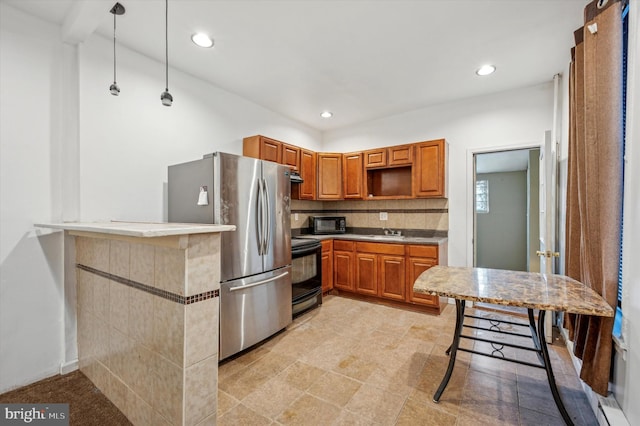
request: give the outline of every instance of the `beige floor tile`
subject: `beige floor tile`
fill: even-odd
[[[312,396],[313,395],[305,394],[288,407],[276,420],[279,423],[285,425],[323,426],[331,424],[340,416],[340,409],[336,406]]]
[[[217,404],[218,402],[217,413],[218,417],[219,417],[225,414],[237,405],[240,404],[238,400],[225,392],[218,390],[218,399]]]
[[[326,370],[321,369],[305,363],[301,361],[297,361],[288,367],[277,376],[295,388],[302,390],[306,390],[317,380],[326,373]]]
[[[259,424],[340,425],[494,425],[563,424],[550,393],[545,370],[518,365],[460,351],[449,383],[437,404],[433,397],[447,369],[449,357],[445,352],[451,343],[455,319],[455,306],[447,305],[440,316],[407,311],[336,296],[327,296],[321,307],[297,318],[291,326],[252,350],[219,366],[218,425]],[[552,363],[562,397],[576,424],[597,425],[565,347],[554,343],[550,348]],[[493,350],[490,345],[463,338],[460,346],[468,349]],[[512,318],[496,312],[470,309],[466,312],[480,316]],[[487,336],[496,335],[491,332],[466,329],[465,334]],[[535,354],[512,354],[519,359],[536,360]],[[528,344],[528,340],[516,338],[519,344]],[[498,335],[506,341],[514,339]]]
[[[269,425],[273,422],[271,420],[248,408],[242,404],[239,404],[220,417],[217,422],[217,426],[254,426]]]
[[[290,385],[277,377],[275,377],[260,386],[242,400],[243,404],[266,417],[274,418],[288,407],[292,403],[302,395],[302,391]]]
[[[348,353],[340,359],[337,365],[332,370],[336,372],[350,377],[360,381],[365,381],[373,372],[377,367],[376,362],[365,360],[357,356]]]
[[[388,393],[383,390],[367,384],[364,384],[352,398],[345,407],[349,411],[353,412],[376,423],[385,424],[394,424],[395,421],[404,403],[405,398],[400,396]]]
[[[455,425],[457,420],[455,416],[413,399],[408,399],[401,411],[395,424],[399,426],[429,425],[438,426]]]
[[[332,372],[328,372],[317,380],[308,390],[307,392],[312,395],[341,407],[345,406],[361,386],[361,383],[348,377]]]
[[[255,390],[269,379],[269,377],[251,368],[245,368],[219,381],[219,389],[225,392],[239,400],[241,400]]]

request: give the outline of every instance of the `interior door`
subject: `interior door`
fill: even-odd
[[[557,149],[555,141],[551,131],[546,131],[544,137],[544,146],[540,153],[540,172],[539,176],[540,182],[540,218],[539,225],[540,233],[539,237],[540,243],[540,247],[538,253],[540,257],[540,272],[547,274],[551,274],[555,273],[555,263],[553,259],[559,255],[555,250],[556,245],[555,236],[556,222],[555,224],[556,212],[556,182],[557,160]],[[552,342],[552,329],[553,315],[547,315],[545,328],[547,342]]]

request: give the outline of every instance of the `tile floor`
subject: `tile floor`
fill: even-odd
[[[440,316],[427,315],[330,295],[321,307],[297,318],[290,327],[253,350],[219,366],[218,425],[500,425],[564,425],[550,393],[544,370],[497,360],[459,351],[453,375],[438,405],[431,400],[446,370],[448,358],[444,353],[451,341],[455,319],[455,307],[449,304]],[[564,344],[560,341],[549,347],[553,369],[565,404],[576,425],[598,425],[584,394]],[[463,339],[465,347],[486,350],[488,344]],[[532,358],[530,354],[520,355],[505,349],[505,355],[522,359]],[[477,316],[502,316],[494,312],[475,310]],[[522,344],[530,343],[523,338],[514,338]]]

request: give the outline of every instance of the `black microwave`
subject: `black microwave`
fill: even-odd
[[[346,233],[346,220],[344,216],[309,216],[309,232],[312,234],[342,234]]]

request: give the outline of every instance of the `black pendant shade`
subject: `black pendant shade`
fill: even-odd
[[[114,77],[113,82],[109,88],[110,93],[115,96],[118,96],[120,92],[120,89],[116,81],[116,15],[123,15],[125,12],[125,8],[120,3],[116,3],[109,12],[113,14],[114,19],[113,24],[113,47],[114,67],[113,71]]]

